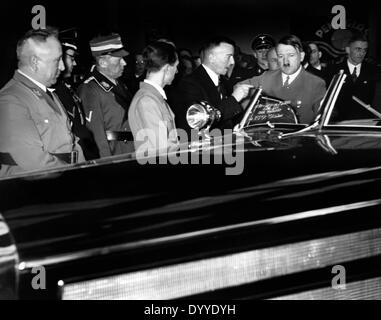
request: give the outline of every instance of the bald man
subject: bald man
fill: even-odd
[[[20,39],[17,45],[18,68],[13,77],[0,91],[0,177],[7,176],[31,170],[60,166],[84,160],[82,151],[71,131],[71,126],[66,113],[59,100],[53,91],[48,89],[56,82],[60,72],[64,70],[61,46],[54,31],[46,30],[31,30]]]

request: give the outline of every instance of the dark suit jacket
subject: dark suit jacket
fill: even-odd
[[[323,66],[321,70],[315,68],[309,64],[305,70],[321,78],[325,81],[327,89],[330,83],[330,77],[327,72],[327,68],[323,68]]]
[[[373,118],[372,114],[352,99],[352,96],[356,96],[367,104],[371,104],[375,94],[376,74],[375,68],[365,62],[362,63],[360,73],[356,81],[353,82],[347,62],[347,60],[337,65],[331,66],[330,73],[331,78],[342,69],[348,75],[336,102],[334,110],[335,120],[357,119],[368,118]]]
[[[220,110],[222,115],[221,121],[215,126],[221,129],[229,128],[233,128],[234,124],[238,122],[239,115],[242,114],[243,110],[241,106],[233,96],[228,96],[222,99],[217,89],[212,80],[207,73],[203,66],[199,66],[190,75],[183,78],[178,85],[171,93],[169,97],[169,103],[175,115],[176,127],[183,129],[190,133],[190,128],[186,120],[186,111],[194,102],[207,101],[212,106]],[[230,94],[230,92],[225,93]]]

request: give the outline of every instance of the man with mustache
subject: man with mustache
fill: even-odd
[[[325,83],[322,79],[305,71],[301,64],[305,54],[302,48],[302,44],[299,38],[294,35],[287,35],[280,40],[276,46],[276,51],[280,70],[266,71],[261,75],[242,82],[241,83],[253,85],[255,87],[261,86],[265,94],[273,97],[291,102],[298,119],[299,123],[309,124],[314,120],[326,90]]]
[[[0,161],[1,165],[0,176],[6,176],[25,171],[53,167],[84,160],[82,149],[77,143],[77,139],[72,133],[70,124],[66,112],[57,96],[50,87],[55,84],[60,73],[64,68],[62,57],[62,49],[55,30],[44,29],[42,30],[32,30],[28,32],[18,41],[17,46],[18,69],[11,80],[0,90]]]

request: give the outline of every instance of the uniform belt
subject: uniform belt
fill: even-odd
[[[69,164],[77,163],[78,159],[78,151],[74,150],[74,151],[67,153],[51,153],[51,155],[55,156],[61,160]],[[0,153],[0,164],[16,166],[17,164],[9,153]]]
[[[109,141],[125,141],[123,142],[133,141],[133,136],[132,132],[126,131],[106,131],[107,139]]]
[[[73,164],[78,162],[78,151],[74,150],[72,152],[64,153],[52,153],[50,154],[65,162],[69,164]]]

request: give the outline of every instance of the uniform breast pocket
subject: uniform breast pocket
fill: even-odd
[[[39,115],[35,117],[34,118],[35,123],[41,137],[42,136],[43,137],[51,132],[56,130],[60,125],[58,118],[53,114],[45,114],[43,115]]]

